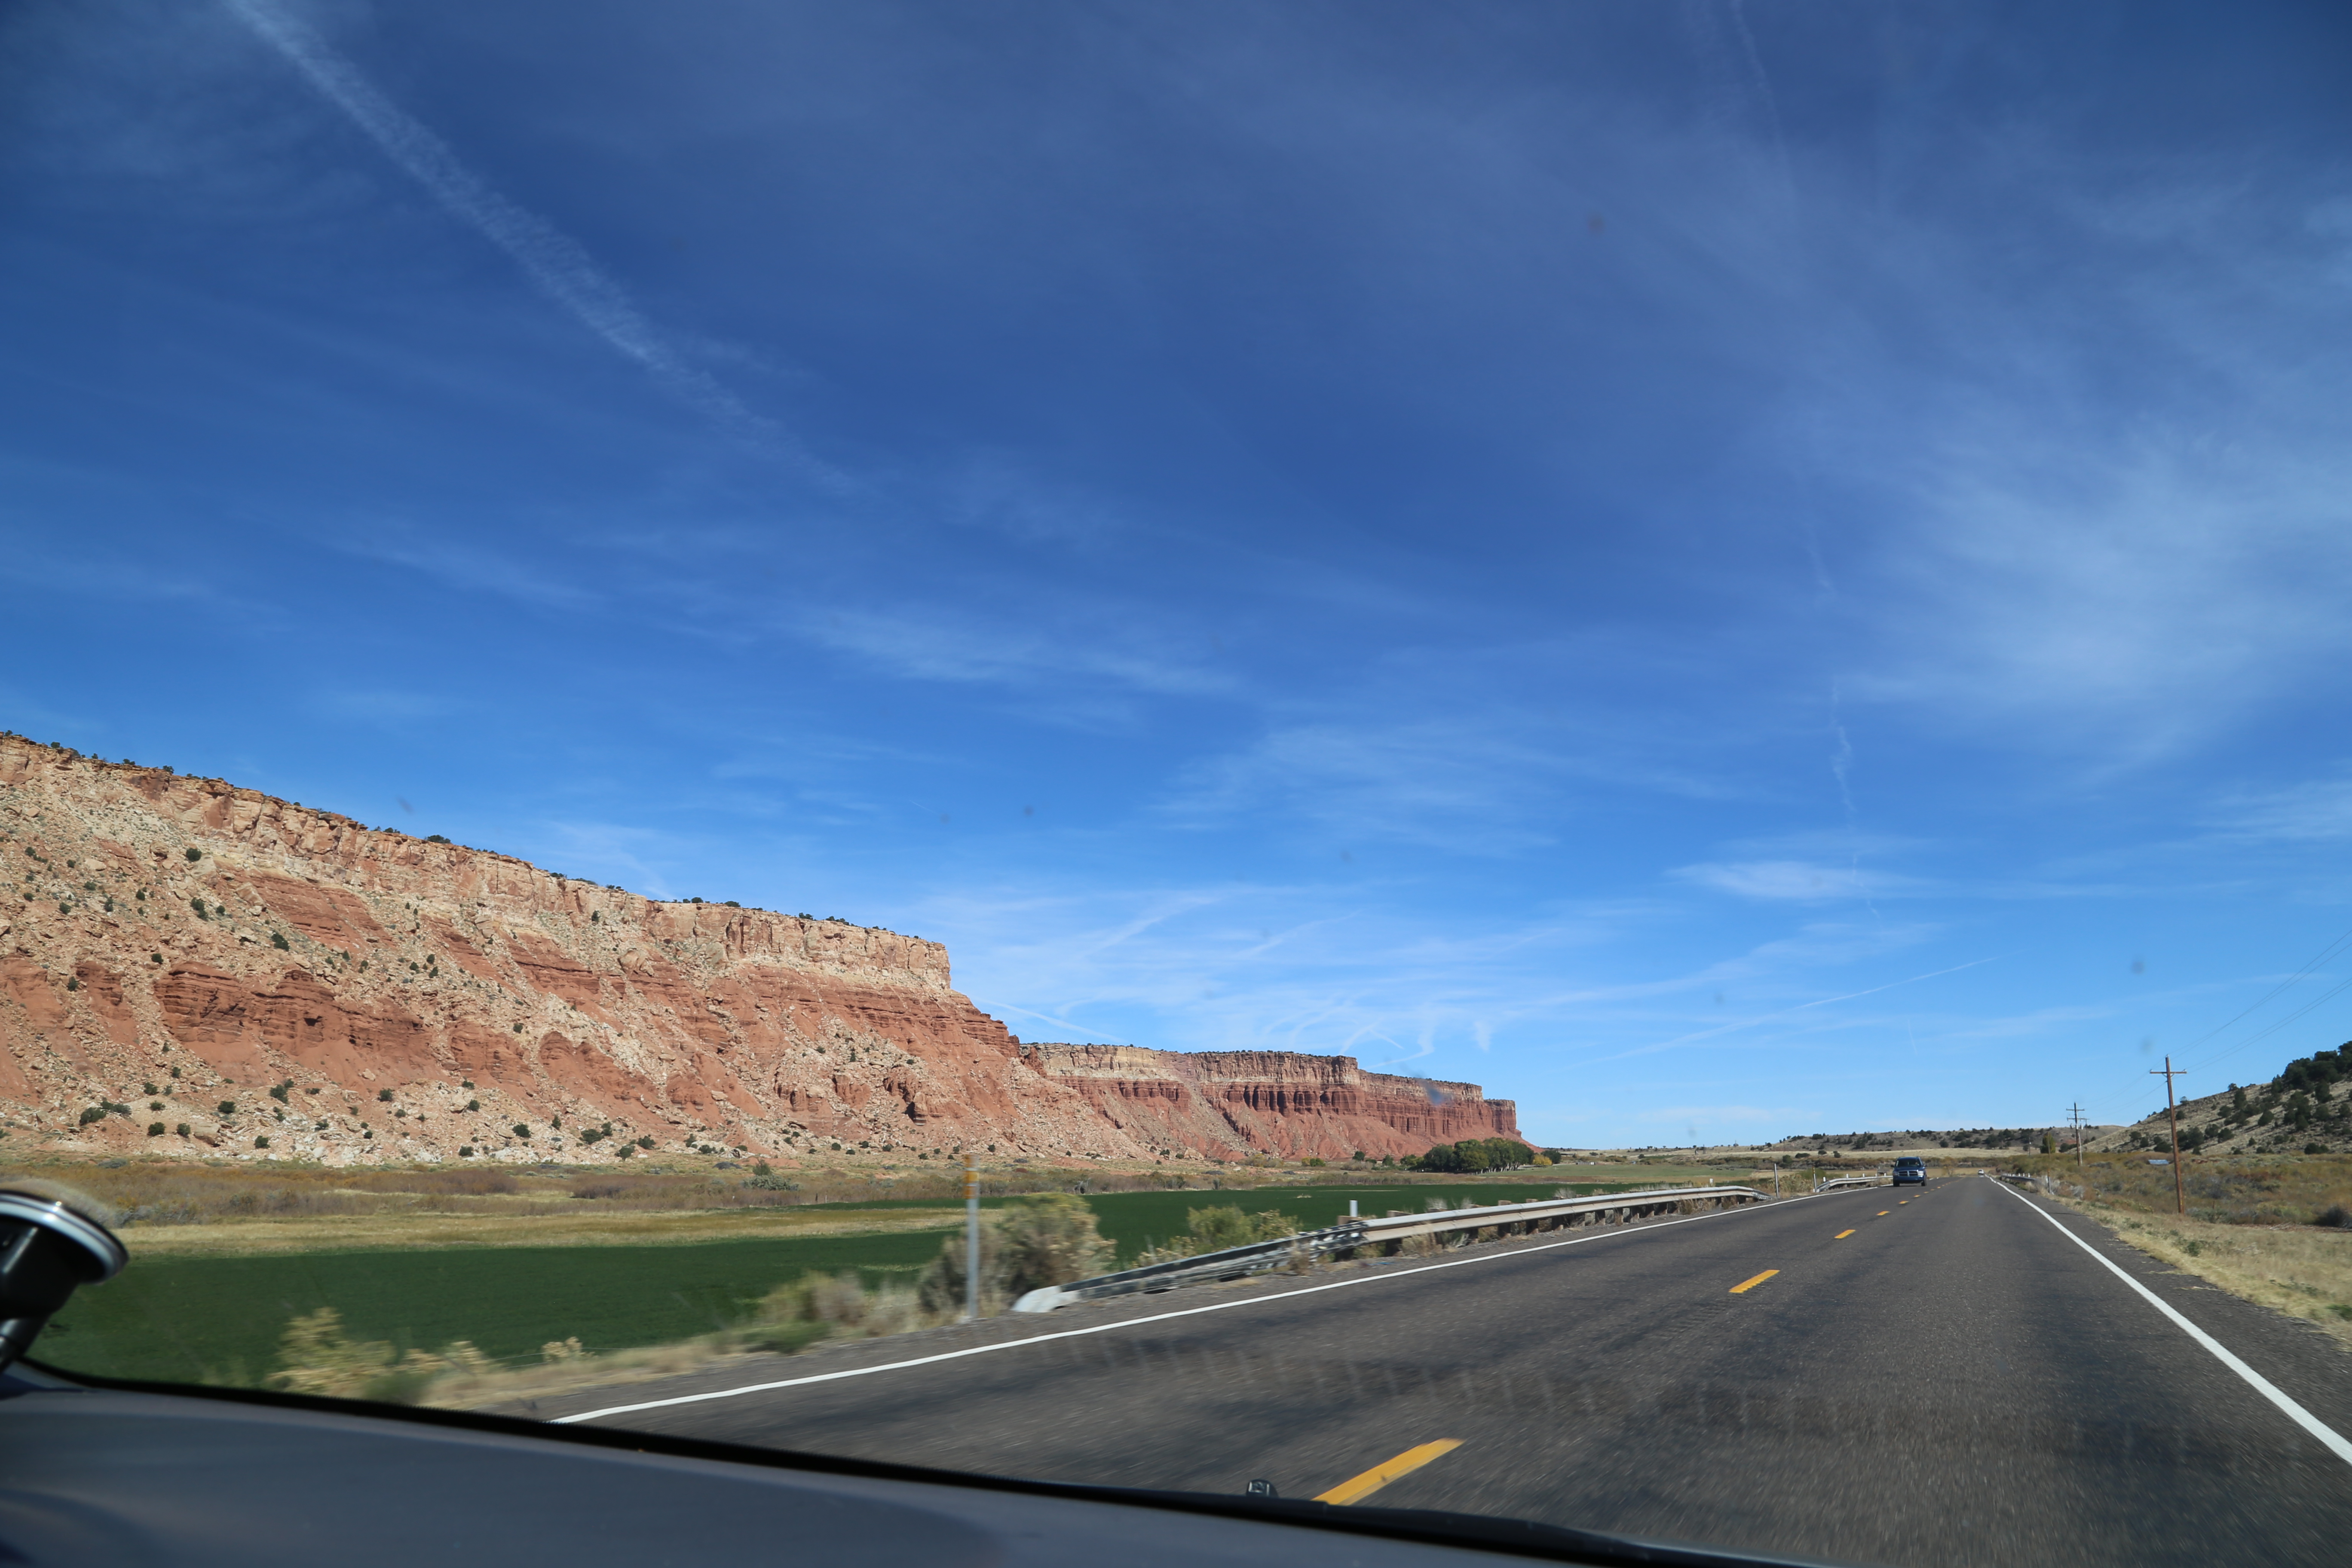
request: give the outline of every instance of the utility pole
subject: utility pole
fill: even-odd
[[[980,1234],[979,1180],[976,1162],[976,1152],[968,1144],[965,1151],[963,1184],[967,1212],[966,1237],[966,1321],[976,1321],[980,1314],[981,1240]]]
[[[2176,1210],[2185,1217],[2185,1194],[2182,1182],[2177,1110],[2173,1091],[2173,1079],[2178,1076],[2185,1076],[2185,1069],[2178,1070],[2170,1068],[2168,1054],[2163,1069],[2148,1069],[2153,1076],[2159,1073],[2167,1079],[2168,1110],[2171,1141],[2171,1160],[2176,1180]]]
[[[2078,1102],[2070,1108],[2070,1121],[2075,1131],[2079,1171],[2084,1165],[2084,1123],[2082,1110]]]

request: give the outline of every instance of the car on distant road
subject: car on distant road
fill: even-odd
[[[1892,1183],[1896,1185],[1916,1184],[1924,1187],[1927,1182],[1927,1172],[1923,1159],[1918,1157],[1902,1157],[1895,1160],[1892,1174]]]

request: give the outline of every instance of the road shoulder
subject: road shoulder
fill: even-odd
[[[2352,1435],[2352,1359],[2338,1338],[2307,1318],[2291,1315],[2242,1297],[2141,1246],[2074,1203],[2041,1194],[2021,1193],[2017,1194],[2221,1343],[2338,1434]],[[2182,1335],[2182,1351],[2194,1353],[2194,1341]]]

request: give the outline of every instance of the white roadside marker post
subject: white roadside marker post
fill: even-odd
[[[964,1194],[967,1209],[966,1239],[966,1321],[975,1321],[979,1316],[981,1246],[980,1242],[979,1183],[975,1152],[967,1145],[964,1165]]]

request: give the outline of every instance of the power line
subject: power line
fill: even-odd
[[[2304,1016],[2323,1004],[2352,986],[2352,978],[2347,978],[2305,1005],[2228,1049],[2221,1052],[2200,1067],[2208,1067],[2252,1044],[2257,1043]]]
[[[2301,968],[2237,1015],[2190,1043],[2187,1049],[2194,1049],[2225,1032],[2284,992],[2310,976],[2337,950],[2352,940],[2352,930],[2347,930],[2328,943]],[[2229,1049],[2233,1051],[2253,1042],[2249,1040]],[[2225,1056],[2231,1053],[2226,1051],[2221,1054]]]
[[[2313,976],[2324,963],[2352,941],[2352,930],[2347,930],[2332,940],[2297,970],[2236,1015],[2192,1041],[2187,1049],[2193,1049],[2221,1036],[2294,986]],[[2352,978],[2347,978],[2292,1013],[2197,1065],[2200,1071],[2252,1045],[2263,1041],[2352,986]],[[2136,1093],[2128,1097],[2133,1104],[2143,1103],[2147,1096]],[[2167,1079],[2168,1095],[2172,1084]]]

